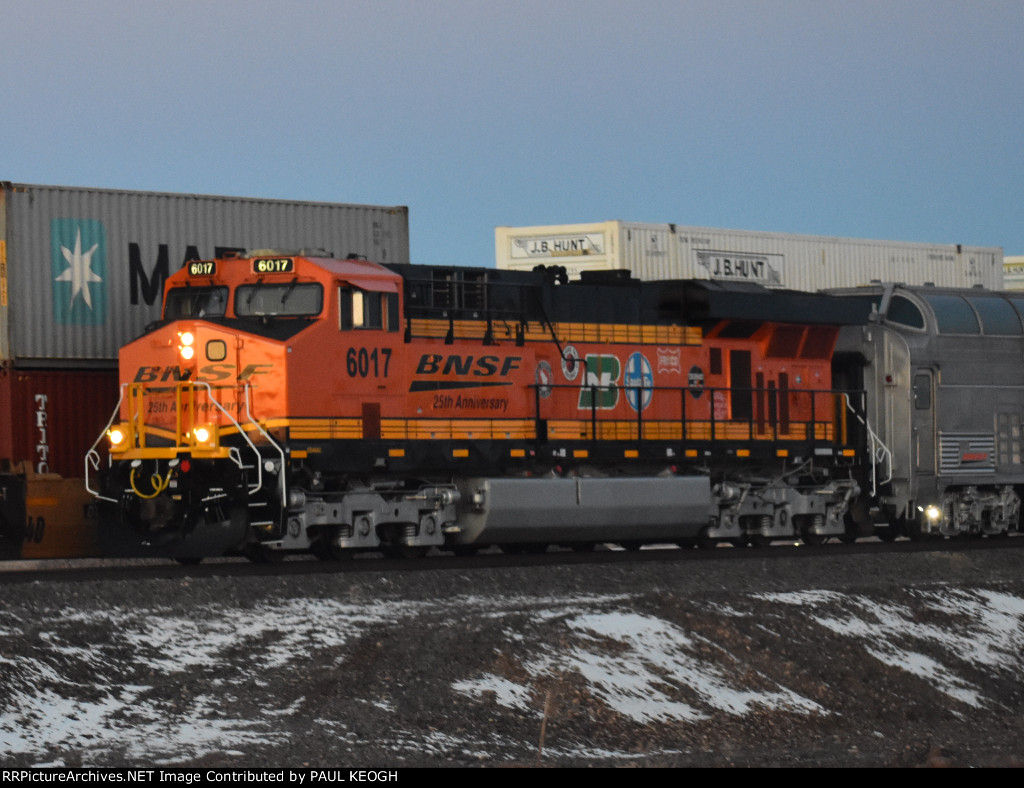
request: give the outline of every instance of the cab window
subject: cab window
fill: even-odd
[[[235,312],[238,317],[313,317],[319,315],[323,306],[323,287],[317,282],[300,283],[293,281],[289,283],[277,283],[269,284],[258,282],[254,284],[240,286],[236,289],[235,302]]]
[[[224,317],[228,298],[228,287],[181,287],[172,289],[168,291],[165,304],[165,319],[174,320],[190,318]]]
[[[931,379],[930,375],[925,373],[915,375],[913,388],[915,408],[919,410],[925,410],[931,408]]]
[[[910,300],[900,296],[895,296],[889,306],[886,316],[886,320],[913,328],[918,328],[923,329],[925,326],[924,318],[919,308]]]
[[[936,317],[938,332],[942,334],[980,334],[980,328],[976,314],[969,304],[962,297],[954,295],[926,295],[925,299],[932,308]]]
[[[369,329],[397,331],[399,327],[398,306],[398,297],[396,293],[383,293],[342,286],[339,290],[339,317],[341,330],[354,330]]]
[[[967,299],[981,318],[984,333],[988,335],[1021,335],[1021,324],[1016,312],[1009,302],[1000,297],[990,297],[968,296]]]

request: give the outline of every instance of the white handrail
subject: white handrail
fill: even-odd
[[[250,391],[250,387],[247,382],[244,387],[245,391],[246,409],[246,414],[249,420],[263,436],[279,453],[281,460],[281,472],[280,474],[282,507],[287,506],[286,457],[283,449],[270,435],[251,414]],[[252,493],[262,488],[262,469],[261,467],[260,476],[260,484]]]
[[[112,414],[105,427],[87,452],[84,459],[85,467],[85,476],[84,480],[86,490],[96,498],[109,501],[116,502],[116,500],[101,495],[90,487],[89,476],[90,465],[98,472],[100,464],[100,456],[96,448],[106,436],[115,420],[119,415],[121,406],[128,383],[123,383],[120,387],[120,393],[118,402]]]
[[[853,406],[848,393],[844,393],[843,397],[847,407],[865,427],[868,433],[871,446],[870,450],[872,471],[872,497],[877,494],[878,483],[884,484],[892,480],[892,452],[881,440],[874,431],[866,418],[861,416]],[[888,470],[888,476],[879,482],[877,476],[876,464],[880,466],[884,460]]]

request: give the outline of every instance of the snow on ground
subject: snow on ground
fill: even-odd
[[[822,626],[840,635],[856,641],[878,660],[893,667],[914,673],[957,701],[979,708],[999,701],[985,696],[980,688],[958,673],[958,665],[969,664],[985,666],[996,671],[1003,669],[1017,673],[1020,668],[1020,658],[1024,650],[1024,600],[1012,595],[985,590],[966,591],[945,587],[940,591],[932,590],[911,592],[924,607],[943,615],[942,621],[964,621],[962,628],[921,621],[921,615],[905,606],[835,593],[805,592],[761,595],[768,601],[801,606]],[[824,603],[830,603],[828,612],[818,612]],[[926,649],[939,656],[928,655]]]
[[[815,703],[783,688],[753,691],[735,686],[735,661],[727,652],[719,651],[720,663],[710,663],[694,649],[698,638],[663,620],[627,611],[596,612],[577,616],[566,607],[560,615],[567,630],[574,635],[572,646],[543,654],[525,665],[531,676],[577,671],[585,678],[592,692],[614,710],[641,723],[663,720],[694,721],[707,718],[709,713],[689,704],[672,700],[663,688],[686,686],[712,709],[742,716],[756,706],[819,713],[825,711]],[[527,711],[532,709],[530,688],[493,675],[484,676],[456,683],[455,689],[474,696],[492,690],[501,704]],[[608,648],[613,641],[619,647]]]
[[[490,652],[516,664],[504,672],[496,659],[459,662],[456,648],[442,660],[454,672],[445,678],[452,710],[492,703],[538,719],[544,714],[543,685],[553,677],[572,676],[593,701],[637,725],[696,724],[715,715],[741,718],[774,709],[794,715],[825,717],[837,713],[820,698],[812,698],[790,685],[785,675],[767,676],[731,640],[688,628],[685,616],[672,621],[649,611],[633,595],[579,595],[573,598],[456,596],[442,601],[342,601],[318,598],[291,598],[248,605],[221,603],[186,616],[169,606],[151,608],[129,605],[92,611],[66,608],[27,621],[0,611],[0,755],[33,755],[47,763],[59,752],[81,751],[84,765],[106,765],[115,754],[120,761],[174,764],[262,745],[287,745],[289,722],[306,712],[316,690],[296,679],[292,695],[263,692],[272,676],[304,676],[315,670],[348,669],[368,640],[386,650],[381,632],[408,630],[426,620],[495,627],[500,634]],[[1024,646],[1024,598],[994,591],[935,588],[909,592],[918,608],[862,596],[820,591],[742,595],[728,607],[697,601],[686,612],[708,621],[748,621],[751,629],[771,633],[773,611],[798,607],[802,617],[886,666],[913,675],[967,708],[982,709],[1000,704],[967,668],[982,665],[990,672],[1019,674]],[[501,748],[494,732],[435,729],[392,731],[392,748],[485,755]],[[353,701],[374,714],[391,715],[406,702],[400,682],[389,696],[370,686]],[[358,744],[364,737],[353,719],[323,716],[314,722],[342,742]],[[590,758],[596,749],[581,741],[574,755]],[[203,677],[202,690],[195,690],[194,678]]]

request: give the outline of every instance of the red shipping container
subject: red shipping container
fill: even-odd
[[[85,455],[105,427],[118,402],[117,370],[44,370],[3,367],[0,371],[0,460],[8,460],[15,467],[27,462],[35,474],[58,474],[67,478],[83,478]]]

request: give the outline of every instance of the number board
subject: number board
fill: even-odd
[[[279,273],[286,273],[294,271],[294,260],[291,258],[255,258],[253,261],[253,272],[256,274]]]
[[[188,264],[188,276],[214,276],[216,273],[216,263],[212,260],[208,261],[190,261]]]

